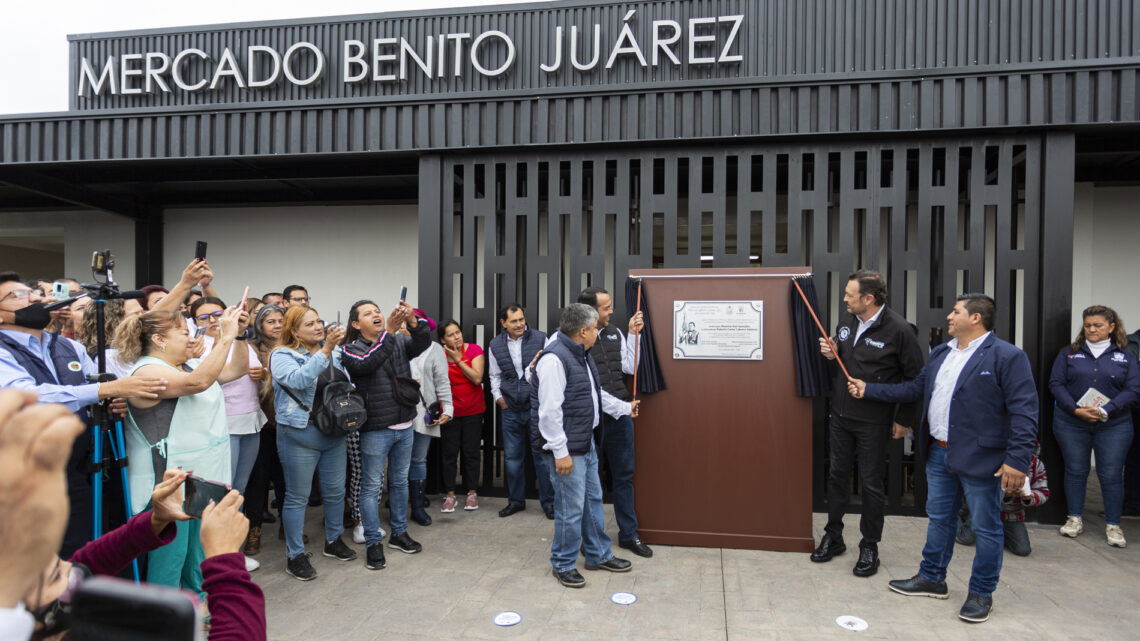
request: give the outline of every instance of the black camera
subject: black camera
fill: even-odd
[[[439,421],[443,413],[442,405],[439,401],[435,401],[427,407],[427,411],[424,417],[427,423],[435,423]]]

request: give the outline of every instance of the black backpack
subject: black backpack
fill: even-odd
[[[277,381],[290,397],[300,405],[302,409],[310,413],[310,419],[320,432],[327,437],[343,437],[360,429],[365,425],[367,418],[366,406],[363,397],[357,392],[355,387],[341,371],[332,367],[331,358],[329,367],[318,379],[312,409],[303,403],[289,388]]]

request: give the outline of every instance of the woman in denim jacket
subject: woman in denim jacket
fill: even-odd
[[[287,573],[302,581],[312,580],[316,575],[303,546],[302,529],[314,473],[318,468],[323,501],[325,531],[323,555],[345,561],[355,560],[356,554],[341,540],[346,466],[346,447],[344,437],[326,437],[310,421],[310,413],[301,404],[311,409],[322,373],[328,370],[330,362],[339,369],[339,353],[334,351],[344,338],[344,330],[339,327],[331,328],[327,334],[316,310],[298,305],[285,311],[281,339],[269,358],[274,391],[278,451],[286,479],[286,490],[282,516],[287,552]]]

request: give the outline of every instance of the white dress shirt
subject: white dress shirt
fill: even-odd
[[[539,428],[545,442],[543,449],[551,451],[555,458],[563,458],[569,455],[566,436],[564,431],[562,408],[565,396],[566,378],[565,370],[560,360],[555,358],[540,358],[535,367],[539,382],[538,395],[539,403],[538,414]],[[632,413],[632,404],[616,398],[604,390],[601,390],[601,410],[612,416],[623,416]],[[595,387],[592,371],[587,368],[587,372],[591,385],[591,393],[594,415],[592,427],[596,428],[600,421],[598,388]]]
[[[881,315],[885,307],[880,307],[878,311],[868,320],[865,322],[857,316],[858,322],[858,327],[857,327],[853,343],[857,343],[862,333],[867,329],[875,322],[876,322]]]
[[[506,337],[507,346],[514,369],[519,380],[524,380],[524,365],[522,362],[522,335],[517,339],[512,339],[508,334]],[[490,353],[488,360],[490,385],[493,399],[496,403],[502,396],[501,391],[501,384],[502,370],[497,361],[493,353]]]
[[[948,434],[951,402],[958,379],[966,364],[977,349],[993,332],[988,332],[970,342],[964,349],[958,349],[958,340],[953,338],[949,344],[949,350],[936,375],[927,417],[931,436],[938,441],[948,441]]]

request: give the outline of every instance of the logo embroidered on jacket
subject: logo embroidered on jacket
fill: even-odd
[[[850,335],[850,328],[846,327],[841,327],[838,333],[839,340],[842,342],[848,339]]]
[[[1125,355],[1120,352],[1114,352],[1112,359],[1115,362],[1125,362]]]
[[[876,341],[869,338],[864,339],[865,344],[876,348],[881,349],[885,347],[885,343],[880,341]]]
[[[981,376],[991,376],[992,374],[993,373],[988,370],[984,370],[978,375]]]
[[[617,336],[613,334],[610,334],[606,336],[607,340],[613,341],[618,340]]]
[[[1074,359],[1078,358],[1082,359],[1086,358],[1084,354],[1082,353],[1074,353],[1076,354],[1071,354],[1067,357],[1070,359]]]
[[[67,365],[68,369],[73,372],[77,372],[81,371],[82,367],[81,363],[78,361],[70,361]]]

